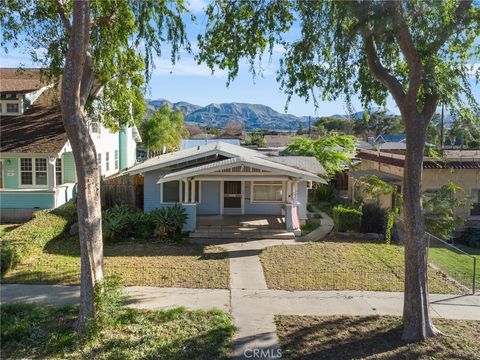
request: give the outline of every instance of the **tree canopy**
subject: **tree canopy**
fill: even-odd
[[[97,104],[102,112],[102,119],[106,125],[115,130],[121,126],[142,118],[145,108],[145,104],[143,96],[145,83],[152,71],[154,57],[162,55],[162,44],[169,43],[171,50],[170,57],[174,63],[182,47],[189,49],[183,17],[187,10],[183,1],[162,1],[94,0],[90,3],[90,18],[89,51],[93,64],[95,86],[101,86],[103,90]],[[48,0],[42,1],[19,0],[0,2],[0,9],[2,33],[0,44],[8,51],[7,45],[22,49],[42,68],[44,76],[58,82],[62,75],[72,26],[69,21],[72,15],[73,1]]]
[[[332,134],[314,139],[299,137],[294,138],[292,142],[288,146],[286,151],[304,156],[312,156],[316,157],[325,169],[329,178],[334,177],[336,172],[341,171],[348,167],[351,163],[352,158],[355,150],[356,141],[354,137],[346,135],[339,135],[333,132]]]
[[[180,139],[188,137],[188,130],[183,125],[183,115],[180,111],[176,111],[169,108],[168,105],[164,105],[153,114],[153,116],[146,120],[142,126],[142,138],[147,148],[148,152],[156,152],[161,151],[165,148],[167,152],[175,151],[180,149]]]

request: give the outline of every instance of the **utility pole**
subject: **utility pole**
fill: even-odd
[[[308,132],[310,136],[311,134],[311,116],[309,116],[309,129]]]
[[[442,103],[441,115],[441,119],[440,136],[440,154],[443,155],[444,139],[444,104]]]

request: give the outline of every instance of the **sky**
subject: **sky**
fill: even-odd
[[[166,99],[173,102],[184,101],[198,105],[205,106],[212,103],[239,102],[244,103],[263,104],[283,113],[287,102],[287,95],[280,91],[280,87],[276,79],[276,74],[279,65],[278,61],[282,53],[283,49],[276,47],[269,62],[269,56],[265,56],[262,65],[264,69],[263,75],[253,79],[246,63],[242,64],[237,78],[227,87],[227,77],[225,71],[216,71],[213,75],[207,65],[197,65],[192,55],[184,51],[180,53],[180,58],[175,65],[171,65],[168,45],[163,52],[164,56],[155,60],[155,69],[147,89],[147,99]],[[335,101],[321,102],[316,109],[312,101],[308,103],[295,95],[290,102],[286,112],[298,116],[323,116],[348,113],[344,101],[340,99]],[[197,21],[193,23],[187,19],[187,33],[194,52],[196,49],[196,35],[203,30],[203,22],[202,12],[205,5],[204,0],[190,0],[190,10],[196,15]],[[0,67],[16,67],[20,65],[27,67],[35,67],[30,58],[16,49],[10,48],[8,52],[0,51]],[[391,98],[387,102],[387,108],[394,113],[399,112]],[[353,99],[353,106],[355,111],[363,111],[358,99]],[[480,85],[476,85],[474,91],[480,94]]]

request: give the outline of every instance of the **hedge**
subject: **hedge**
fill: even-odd
[[[76,206],[72,201],[56,209],[50,210],[43,210],[35,212],[31,220],[13,230],[5,235],[0,244],[0,272],[2,276],[7,272],[34,255],[41,253],[46,244],[50,241],[62,235],[64,231],[68,231],[70,225],[77,221]]]
[[[360,210],[348,207],[339,206],[334,207],[332,212],[335,230],[339,232],[352,231],[357,232],[360,230],[362,218],[362,213]]]

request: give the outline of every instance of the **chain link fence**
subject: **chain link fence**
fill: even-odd
[[[429,266],[439,271],[447,278],[459,286],[465,288],[466,293],[476,294],[478,285],[480,282],[479,261],[476,256],[468,253],[459,247],[453,245],[430,233],[425,232],[425,242],[427,250]],[[395,234],[400,243],[403,243],[405,231],[405,226],[403,220],[398,216],[395,221]]]

